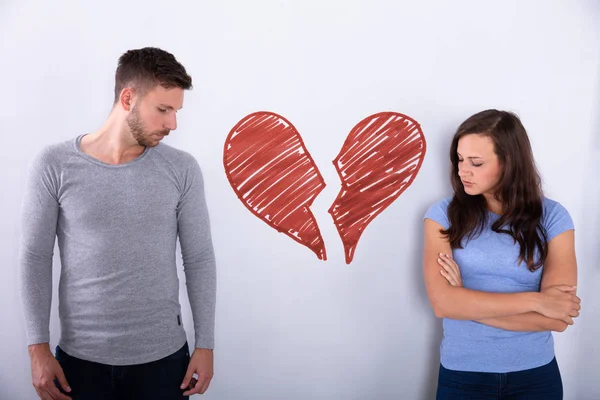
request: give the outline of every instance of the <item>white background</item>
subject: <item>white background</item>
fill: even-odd
[[[600,4],[596,1],[319,1],[160,1],[100,2],[3,0],[0,4],[0,74],[2,81],[0,108],[2,191],[0,237],[0,399],[34,399],[17,286],[19,211],[29,161],[43,146],[98,129],[111,109],[116,60],[126,49],[158,45],[174,54],[194,77],[194,90],[186,94],[184,109],[179,113],[179,128],[165,142],[196,155],[204,172],[218,266],[215,377],[205,399],[431,399],[435,395],[441,326],[429,307],[421,271],[422,216],[430,203],[450,194],[447,153],[452,134],[462,120],[486,107],[517,111],[528,130],[548,196],[566,205],[575,222],[583,313],[565,333],[555,334],[556,351],[565,387],[565,400],[599,400],[600,345],[599,277],[600,197]],[[313,253],[254,217],[240,202],[227,182],[222,161],[223,143],[229,131],[245,114],[265,109],[283,115],[297,127],[328,185],[312,206],[326,244],[328,261],[319,261]],[[428,145],[425,163],[413,184],[364,231],[351,266],[345,264],[342,243],[327,211],[339,191],[339,181],[332,163],[352,126],[368,115],[387,110],[405,113],[421,123]],[[52,347],[60,336],[55,292],[51,321]],[[193,346],[192,324],[182,279],[181,292],[189,338]],[[55,286],[60,269],[56,250]]]

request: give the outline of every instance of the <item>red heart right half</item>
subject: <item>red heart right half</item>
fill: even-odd
[[[422,165],[426,151],[426,141],[420,126],[415,120],[403,114],[392,112],[382,112],[370,116],[359,122],[350,132],[339,154],[333,162],[337,170],[342,183],[342,188],[329,210],[344,245],[346,262],[348,265],[352,262],[359,239],[369,223],[403,193],[414,180]]]

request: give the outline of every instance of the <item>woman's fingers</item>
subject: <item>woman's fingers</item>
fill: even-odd
[[[448,281],[450,285],[455,286],[457,285],[454,278],[443,269],[441,269],[440,272],[443,277]]]
[[[460,270],[458,266],[451,257],[445,254],[440,254],[438,258],[438,262],[443,269],[441,272],[444,277],[454,286],[461,286],[461,282]]]

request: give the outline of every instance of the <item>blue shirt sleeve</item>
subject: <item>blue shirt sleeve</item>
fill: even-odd
[[[430,219],[438,223],[445,229],[449,228],[450,224],[447,213],[447,209],[450,202],[451,198],[446,198],[431,205],[425,214],[424,219]]]
[[[564,206],[557,202],[549,199],[544,199],[544,213],[542,223],[547,232],[547,237],[549,241],[559,234],[569,230],[574,229],[574,223],[569,213]]]

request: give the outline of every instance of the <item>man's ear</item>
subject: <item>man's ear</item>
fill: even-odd
[[[122,90],[120,95],[119,102],[122,108],[127,111],[131,111],[133,105],[133,101],[135,94],[134,89],[126,87]]]

